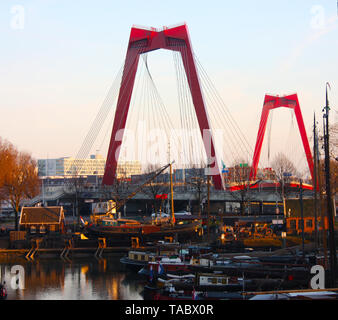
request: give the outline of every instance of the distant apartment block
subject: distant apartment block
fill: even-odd
[[[89,159],[77,159],[69,157],[66,157],[54,159],[38,159],[38,175],[41,177],[61,177],[84,176],[93,176],[91,175],[103,176],[104,173],[106,160],[100,155],[91,155]],[[129,177],[132,175],[141,173],[141,165],[139,161],[119,161],[117,169],[117,178]]]
[[[138,161],[119,161],[118,164],[117,168],[116,173],[118,179],[123,178],[129,178],[133,175],[140,175],[142,170],[142,166],[140,162]]]

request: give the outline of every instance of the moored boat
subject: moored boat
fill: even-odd
[[[155,261],[156,257],[155,253],[152,252],[136,251],[133,250],[128,252],[128,256],[122,257],[120,260],[121,264],[134,271],[139,271],[139,270],[147,265],[149,261]]]
[[[329,289],[325,290],[303,290],[305,291],[298,290],[297,292],[293,291],[287,292],[266,292],[268,293],[261,292],[253,295],[249,300],[338,300],[338,294],[335,288],[334,292]]]
[[[86,237],[90,239],[105,238],[122,243],[122,242],[130,244],[131,238],[138,238],[140,243],[145,243],[151,241],[162,240],[168,237],[174,238],[181,242],[184,241],[193,239],[197,236],[200,225],[199,221],[195,221],[191,223],[183,224],[173,224],[167,223],[161,224],[143,223],[132,221],[133,222],[125,221],[129,219],[123,219],[123,221],[111,219],[110,224],[107,224],[107,219],[104,219],[105,223],[89,224],[84,228],[83,232]]]
[[[190,273],[190,266],[189,262],[185,262],[181,260],[181,259],[177,254],[172,256],[160,257],[154,261],[149,261],[139,272],[139,274],[148,277],[153,277],[157,278],[160,275],[172,274],[173,275],[182,275]]]
[[[122,257],[120,260],[121,264],[125,265],[128,268],[134,271],[138,271],[143,268],[148,266],[148,263],[158,261],[162,259],[162,257],[166,257],[171,256],[177,254],[179,250],[176,243],[168,243],[160,242],[152,249],[155,251],[149,251],[140,249],[136,250],[130,250],[127,256]]]
[[[84,236],[90,239],[105,238],[113,241],[130,245],[131,241],[135,240],[139,243],[145,243],[150,241],[161,240],[168,238],[181,242],[188,240],[192,240],[198,237],[201,226],[201,221],[197,219],[193,221],[177,221],[175,217],[173,201],[172,168],[171,163],[158,171],[154,176],[123,200],[111,206],[108,211],[103,214],[93,214],[91,217],[91,223],[83,223],[83,232]],[[170,165],[171,205],[171,215],[164,217],[157,217],[148,222],[141,222],[136,220],[126,219],[121,219],[121,217],[116,218],[116,211],[135,195],[139,192],[149,183]]]

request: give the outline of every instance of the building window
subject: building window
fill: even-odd
[[[313,223],[312,219],[307,219],[306,222],[306,227],[308,228],[312,228],[313,227]]]

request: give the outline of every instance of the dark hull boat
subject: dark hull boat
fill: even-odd
[[[104,238],[111,242],[128,245],[136,243],[136,245],[158,240],[165,240],[165,238],[171,238],[171,241],[175,240],[181,242],[194,239],[198,234],[200,227],[200,222],[196,221],[185,223],[181,221],[177,223],[174,212],[172,173],[172,162],[162,168],[151,178],[120,202],[110,206],[109,210],[102,214],[94,212],[91,218],[92,224],[84,223],[84,228],[83,233],[87,238],[92,239]],[[148,223],[142,223],[136,220],[116,218],[116,213],[118,209],[125,205],[126,201],[130,199],[143,189],[147,185],[163,172],[170,166],[170,182],[171,204],[171,216],[160,216]],[[163,199],[168,194],[157,195]]]
[[[207,292],[194,294],[193,292],[180,292],[158,291],[153,291],[149,290],[143,292],[144,300],[171,300],[175,301],[180,300],[186,301],[184,300],[243,300],[243,296],[242,296],[241,292]]]
[[[199,228],[199,222],[193,222],[186,224],[180,224],[172,225],[168,223],[159,225],[151,224],[128,224],[128,223],[115,226],[108,226],[91,224],[85,227],[83,232],[86,237],[90,239],[104,238],[119,242],[126,242],[130,244],[132,238],[137,238],[142,243],[151,241],[162,240],[166,237],[171,237],[179,241],[186,241],[195,237]]]

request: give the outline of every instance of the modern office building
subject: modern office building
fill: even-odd
[[[142,170],[142,166],[140,162],[138,161],[119,161],[118,164],[117,168],[116,173],[118,179],[125,178],[129,178],[133,175],[140,175]]]
[[[38,175],[41,177],[61,177],[84,176],[91,176],[95,175],[99,176],[103,176],[104,173],[106,160],[100,155],[91,155],[89,159],[77,159],[69,157],[66,157],[54,159],[38,159]],[[119,161],[117,169],[117,178],[127,178],[132,175],[141,173],[141,165],[139,161]]]

